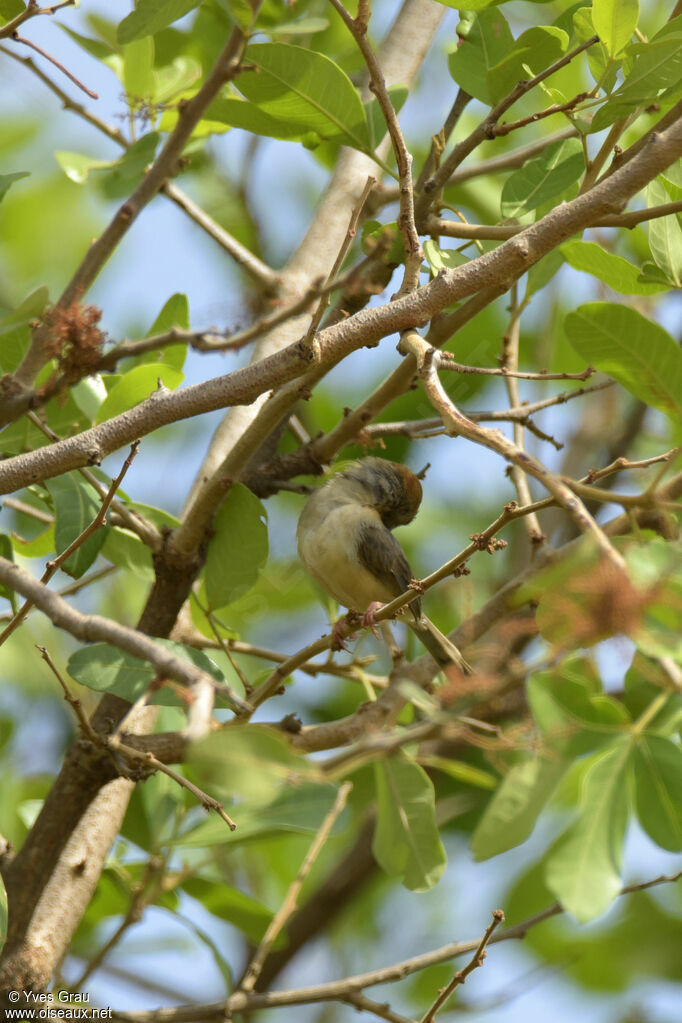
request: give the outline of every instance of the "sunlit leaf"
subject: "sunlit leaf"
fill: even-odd
[[[366,150],[370,147],[370,137],[364,109],[357,91],[343,70],[331,60],[322,54],[303,48],[280,43],[251,44],[246,50],[245,62],[255,65],[257,71],[243,71],[236,81],[237,88],[250,101],[267,113],[302,130],[314,131],[322,138],[338,138],[359,149]]]
[[[486,10],[481,10],[467,26],[466,35],[460,37],[457,47],[448,57],[448,64],[451,76],[463,90],[482,102],[491,103],[491,94],[488,81],[488,71],[502,60],[514,47],[514,39],[504,16],[498,7]],[[462,32],[462,21],[458,30]]]
[[[682,350],[662,327],[627,306],[602,302],[584,304],[568,314],[565,321],[565,331],[572,345],[587,362],[613,377],[639,399],[659,409],[678,422],[682,417]]]
[[[139,0],[134,10],[123,19],[118,28],[118,43],[123,44],[129,43],[136,39],[151,35],[161,30],[199,6],[202,0]]]
[[[595,30],[601,40],[606,46],[610,55],[614,57],[626,46],[637,26],[639,11],[639,0],[593,0],[592,9],[592,18]]]
[[[673,213],[667,216],[652,218],[648,223],[649,244],[656,264],[667,278],[678,287],[682,287],[682,227],[677,215]],[[664,186],[659,180],[653,180],[646,189],[647,206],[651,207],[664,204],[670,200]]]
[[[502,216],[506,218],[516,218],[559,196],[572,184],[579,179],[585,168],[583,148],[579,139],[571,138],[555,142],[548,146],[541,156],[527,162],[506,180],[502,190],[501,203]]]
[[[643,282],[640,278],[641,272],[639,268],[624,258],[608,251],[597,243],[573,240],[563,244],[560,248],[562,254],[567,263],[575,269],[588,273],[600,280],[614,290],[624,294],[653,294],[666,289],[667,285]]]
[[[529,77],[526,68],[530,68],[533,74],[537,74],[561,57],[568,47],[568,34],[561,29],[551,26],[537,26],[524,31],[515,42],[512,50],[508,53],[488,71],[488,84],[491,100],[496,102],[511,91],[519,82]]]
[[[97,421],[101,423],[133,407],[146,399],[161,386],[171,389],[177,388],[184,378],[182,373],[165,363],[139,365],[123,375],[113,387],[100,407]]]

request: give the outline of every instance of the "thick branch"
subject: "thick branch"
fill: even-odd
[[[594,187],[590,192],[560,206],[507,242],[465,265],[439,274],[431,283],[380,308],[369,308],[320,332],[318,352],[321,363],[331,363],[356,348],[374,344],[391,333],[422,325],[446,306],[483,289],[509,286],[548,252],[580,230],[587,228],[606,214],[621,209],[627,200],[682,154],[682,101],[677,104],[678,118],[663,134],[651,133],[649,144],[622,169]],[[219,407],[253,401],[260,393],[300,374],[303,368],[300,348],[296,342],[280,352],[225,377],[171,393],[163,392],[122,416],[51,447],[7,460],[0,470],[0,494],[91,462],[97,461],[115,449],[167,423]]]

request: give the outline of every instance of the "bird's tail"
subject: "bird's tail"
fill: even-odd
[[[423,614],[417,621],[409,621],[408,625],[417,636],[438,664],[442,667],[454,663],[464,674],[472,674],[472,669],[456,646]]]

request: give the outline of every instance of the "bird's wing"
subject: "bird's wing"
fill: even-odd
[[[395,597],[405,591],[414,575],[402,547],[390,531],[379,522],[372,522],[365,525],[358,531],[358,557],[361,562]],[[410,607],[417,619],[421,615],[421,601],[412,601]]]

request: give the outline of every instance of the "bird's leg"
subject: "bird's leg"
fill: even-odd
[[[346,650],[346,639],[354,640],[356,638],[354,634],[350,634],[345,637],[343,631],[345,627],[353,628],[357,626],[360,620],[359,613],[350,608],[347,613],[335,623],[332,629],[332,640],[331,647],[332,651]]]
[[[383,603],[378,601],[374,601],[369,604],[362,617],[362,626],[370,628],[375,637],[379,638],[377,633],[375,617],[377,611],[381,610],[386,605]]]

